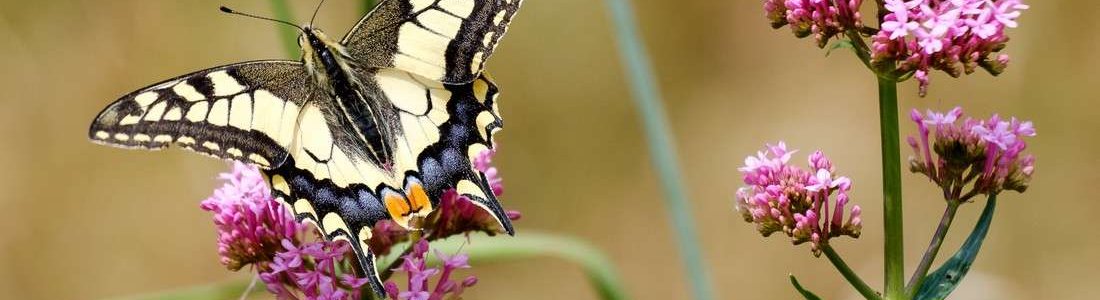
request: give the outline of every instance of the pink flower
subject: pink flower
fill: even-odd
[[[831,238],[843,235],[859,237],[861,228],[860,208],[857,204],[852,207],[848,220],[844,221],[844,210],[848,202],[848,194],[852,182],[846,177],[833,175],[833,165],[821,151],[816,151],[807,158],[812,170],[802,169],[789,164],[790,155],[796,151],[787,151],[785,143],[781,142],[776,145],[767,145],[766,150],[746,158],[746,166],[739,169],[743,175],[745,186],[737,190],[736,208],[740,211],[746,222],[754,223],[761,235],[768,236],[776,232],[782,232],[791,237],[794,244],[811,242],[814,254],[819,256],[821,247]]]
[[[214,220],[218,233],[219,252],[223,264],[232,270],[239,270],[245,265],[252,264],[269,291],[283,299],[359,299],[360,289],[368,280],[340,270],[353,270],[352,266],[356,261],[346,242],[306,241],[319,239],[306,225],[298,223],[284,206],[273,199],[268,186],[257,168],[235,162],[231,172],[221,174],[221,178],[228,182],[221,188],[214,191],[214,195],[201,203],[201,208],[214,213]]]
[[[360,299],[361,289],[367,282],[368,278],[360,278],[350,271],[354,269],[353,265],[356,261],[346,241],[318,241],[297,245],[289,239],[282,240],[283,250],[277,253],[275,261],[268,267],[258,269],[259,276],[269,291],[281,299],[297,299],[303,297],[307,299]]]
[[[792,32],[799,38],[808,36],[812,34],[819,47],[824,48],[830,39],[848,30],[862,28],[861,18],[859,10],[863,0],[840,0],[836,1],[814,0],[767,0],[764,4],[765,15],[769,20],[772,27],[777,29],[786,25],[790,25]]]
[[[407,273],[407,289],[402,292],[395,282],[385,282],[386,295],[391,299],[398,300],[415,299],[419,300],[438,299],[461,299],[461,295],[465,288],[473,287],[477,282],[476,277],[470,276],[458,282],[451,279],[455,270],[470,268],[466,254],[458,254],[450,256],[436,250],[435,254],[443,263],[442,270],[435,268],[429,268],[426,263],[426,256],[429,245],[427,241],[421,240],[415,244],[413,251],[401,258],[405,261],[395,271]],[[439,273],[439,277],[434,288],[430,286],[429,279]]]
[[[474,168],[480,172],[484,173],[494,194],[499,197],[503,194],[503,183],[498,171],[492,164],[492,158],[496,155],[498,147],[494,144],[494,148],[483,151],[476,156],[473,162]]]
[[[995,194],[1005,190],[1025,191],[1034,171],[1034,157],[1030,155],[1020,156],[1021,152],[1026,148],[1026,143],[1022,138],[1035,136],[1035,130],[1032,122],[1014,119],[1004,120],[995,115],[987,120],[964,118],[960,124],[956,121],[963,116],[962,109],[957,107],[946,114],[929,111],[923,115],[916,110],[912,111],[913,120],[918,124],[919,133],[917,137],[908,137],[915,154],[910,160],[910,169],[914,172],[924,174],[943,188],[949,200],[965,201],[978,194]],[[927,126],[936,126],[934,139]],[[970,186],[970,190],[964,193],[963,188]]]
[[[1008,40],[1004,30],[1018,26],[1016,20],[1028,6],[1021,4],[1019,0],[884,0],[888,13],[884,16],[881,30],[872,38],[872,61],[876,63],[896,61],[900,71],[912,73],[919,83],[921,97],[926,94],[929,82],[928,71],[933,69],[943,71],[953,77],[972,73],[979,66],[994,75],[1001,74],[1008,61],[1008,56],[998,53]]]
[[[306,229],[304,225],[297,223],[288,210],[272,198],[270,190],[256,167],[234,162],[232,172],[221,173],[220,177],[227,182],[210,197],[200,203],[200,208],[214,213],[214,221],[218,236],[218,250],[222,263],[232,270],[240,270],[244,265],[272,261],[274,254],[280,247],[281,240],[293,238]]]

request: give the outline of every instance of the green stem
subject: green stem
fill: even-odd
[[[910,279],[907,288],[907,294],[911,296],[918,290],[925,280],[927,273],[935,259],[942,245],[944,238],[950,227],[961,202],[956,200],[948,200],[948,205],[933,236],[931,241],[914,273]]]
[[[822,246],[822,250],[831,263],[832,263],[843,276],[865,299],[876,300],[882,299],[880,295],[863,281],[844,261],[835,251],[830,245],[826,244]]]
[[[704,300],[714,298],[698,239],[679,168],[674,143],[652,68],[637,30],[632,7],[628,0],[607,0],[618,38],[619,50],[629,78],[632,93],[643,122],[651,154],[651,159],[659,176],[666,203],[677,238],[680,256],[684,263],[694,299]]]
[[[279,26],[278,30],[284,46],[284,49],[287,54],[287,56],[292,58],[301,52],[298,43],[298,36],[300,32],[294,28],[287,26]],[[275,19],[282,20],[293,20],[292,12],[286,0],[270,0]]]
[[[878,81],[880,116],[881,152],[882,162],[885,240],[884,251],[885,258],[884,269],[886,299],[905,299],[904,280],[903,215],[902,208],[900,170],[900,145],[896,82],[879,76]],[[888,74],[893,70],[886,70]]]
[[[855,49],[855,53],[862,63],[870,70],[875,71],[875,68],[871,62],[870,53],[869,47],[860,35],[859,33],[854,30],[849,30],[844,33],[852,43]]]

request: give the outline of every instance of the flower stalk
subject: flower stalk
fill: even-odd
[[[878,293],[864,282],[846,263],[830,245],[826,244],[821,247],[823,252],[829,260],[849,283],[866,299],[879,300],[883,298]]]
[[[901,193],[900,164],[901,166],[898,110],[897,101],[897,82],[880,76],[878,80],[881,148],[883,183],[884,221],[884,253],[885,257],[884,270],[886,299],[904,299],[904,267],[903,218]]]
[[[906,291],[911,298],[915,292],[919,290],[924,280],[941,247],[945,237],[952,223],[956,213],[961,203],[961,201],[949,200],[947,207],[933,236],[931,241],[915,271],[910,279]]]

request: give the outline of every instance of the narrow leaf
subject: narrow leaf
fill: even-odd
[[[920,300],[944,299],[957,287],[972,265],[988,232],[996,204],[996,195],[990,196],[977,224],[965,242],[956,253],[934,272],[928,275],[914,298]]]
[[[803,288],[803,286],[801,285],[793,274],[789,274],[789,278],[792,284],[796,289],[805,299],[810,300],[819,300],[822,299],[815,294]]]

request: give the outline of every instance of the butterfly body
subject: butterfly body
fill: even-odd
[[[374,93],[361,82],[356,74],[346,50],[338,43],[331,40],[319,29],[307,26],[303,28],[299,43],[303,49],[303,63],[319,89],[335,100],[340,121],[348,128],[353,128],[355,134],[364,144],[353,148],[367,150],[367,156],[379,165],[388,165],[392,163],[392,146],[395,135],[390,128],[378,126],[386,120],[394,120],[392,105]]]
[[[316,28],[304,27],[298,42],[302,48],[302,61],[263,60],[220,66],[170,79],[128,94],[105,108],[92,123],[89,134],[93,142],[122,148],[161,149],[174,145],[206,155],[258,165],[268,177],[274,198],[288,205],[299,219],[314,222],[327,239],[349,240],[376,293],[383,291],[367,241],[376,222],[389,219],[406,228],[417,229],[411,220],[425,216],[437,207],[445,190],[454,189],[494,216],[506,233],[513,234],[512,226],[490,188],[485,175],[472,167],[472,158],[493,146],[492,135],[503,126],[497,107],[498,88],[481,70],[520,4],[521,0],[383,0],[338,43]]]

